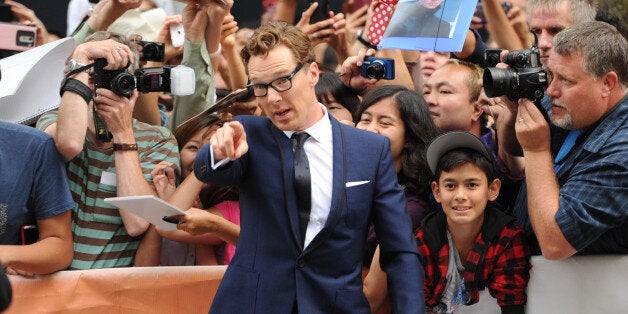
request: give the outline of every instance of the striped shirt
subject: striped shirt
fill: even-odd
[[[135,253],[142,237],[132,237],[127,233],[117,208],[104,202],[105,197],[117,197],[115,161],[113,148],[99,148],[86,138],[83,150],[67,164],[67,170],[69,185],[75,204],[72,214],[72,226],[74,245],[74,258],[69,269],[86,269],[120,267],[132,266]],[[152,178],[150,173],[159,162],[166,161],[174,163],[178,174],[179,162],[179,155],[177,143],[171,132],[164,127],[154,126],[134,120],[133,127],[137,145],[141,169],[147,182],[152,185]],[[53,111],[45,114],[38,121],[37,128],[44,130],[49,126],[57,121],[58,112]]]

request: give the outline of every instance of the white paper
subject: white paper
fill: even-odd
[[[2,76],[0,83],[0,120],[18,123],[29,124],[35,121],[39,116],[48,111],[58,108],[60,100],[59,92],[66,60],[71,55],[76,45],[72,37],[67,37],[17,54],[0,60],[0,69]]]
[[[167,231],[177,230],[176,225],[162,220],[164,216],[184,215],[186,213],[181,210],[161,199],[160,199],[153,195],[145,195],[143,196],[133,196],[121,197],[105,198],[104,201],[117,207],[120,209],[126,210],[136,215],[141,217],[157,227]]]

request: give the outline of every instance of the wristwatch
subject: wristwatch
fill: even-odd
[[[73,71],[85,67],[85,70],[83,71],[88,72],[90,68],[91,67],[86,67],[86,65],[78,62],[76,60],[72,59],[70,59],[66,64],[65,71],[63,72],[67,75]]]
[[[363,29],[359,29],[357,33],[356,39],[365,46],[372,49],[377,50],[377,46],[374,45],[367,40],[362,37],[364,30]]]

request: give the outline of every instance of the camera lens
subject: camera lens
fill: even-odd
[[[485,92],[488,97],[498,97],[504,95],[508,95],[512,88],[512,80],[515,79],[516,73],[513,69],[487,68],[483,75],[483,81]]]
[[[152,43],[148,43],[143,46],[142,52],[143,58],[143,59],[150,60],[154,59],[157,57],[158,53],[158,49],[156,45]]]
[[[136,84],[135,83],[135,78],[131,74],[124,72],[125,73],[120,73],[115,76],[111,81],[111,90],[118,95],[128,97],[130,96],[135,88]]]
[[[374,78],[379,80],[380,79],[384,77],[386,73],[386,70],[384,66],[381,62],[377,61],[373,61],[370,65],[369,64],[365,70],[365,73],[367,78]]]

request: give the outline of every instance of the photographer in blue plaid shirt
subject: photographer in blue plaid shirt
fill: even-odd
[[[518,104],[509,102],[510,127],[513,127],[525,158],[527,186],[527,211],[517,212],[518,216],[527,214],[542,253],[547,259],[563,259],[576,254],[628,254],[628,184],[628,128],[626,121],[628,114],[628,42],[612,25],[601,22],[587,22],[574,25],[556,35],[547,61],[548,85],[546,92],[552,104],[549,114],[552,126],[548,124],[531,100],[521,99]],[[554,156],[550,150],[550,137],[559,127],[570,131],[559,152]]]

